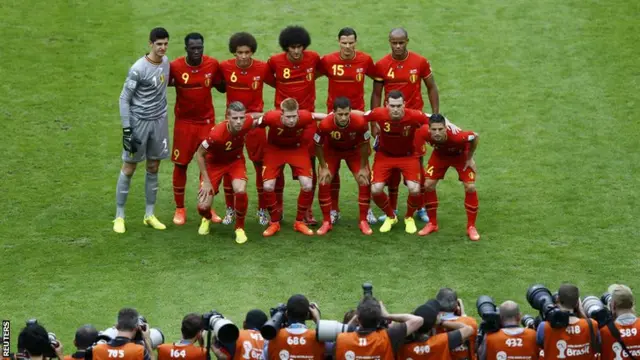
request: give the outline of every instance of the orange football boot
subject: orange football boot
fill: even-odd
[[[270,237],[274,235],[278,232],[280,231],[280,223],[278,222],[270,222],[269,226],[263,231],[263,236],[266,237]]]
[[[361,231],[364,235],[369,235],[373,234],[373,230],[370,228],[369,223],[365,220],[361,221],[360,220],[359,227]]]
[[[480,240],[480,236],[475,227],[476,226],[469,226],[467,229],[467,234],[471,241],[478,241]]]
[[[293,226],[294,230],[308,236],[312,236],[314,234],[312,230],[302,221],[295,221]]]
[[[211,222],[216,223],[220,223],[222,222],[222,218],[218,216],[213,208],[211,208]]]
[[[324,235],[331,230],[332,230],[332,226],[330,221],[324,221],[322,224],[322,225],[316,232],[317,235]]]
[[[186,209],[184,208],[176,208],[173,219],[173,223],[176,225],[184,225],[186,221]]]
[[[438,227],[437,224],[432,224],[434,223],[429,222],[420,230],[418,234],[421,236],[425,236],[438,231]]]

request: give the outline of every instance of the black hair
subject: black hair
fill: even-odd
[[[204,44],[204,38],[201,34],[196,32],[192,32],[192,33],[187,34],[184,39],[185,46],[189,46],[188,45],[189,40],[201,40]]]
[[[310,304],[307,298],[304,295],[299,294],[291,296],[288,300],[287,305],[287,317],[290,323],[304,323],[307,319],[309,315],[309,310]]]
[[[32,356],[40,356],[52,349],[51,348],[50,342],[47,330],[42,326],[38,324],[29,324],[20,333],[18,337],[18,350],[25,350]]]
[[[403,99],[404,101],[404,96],[402,92],[399,90],[393,90],[389,92],[387,96],[387,99]]]
[[[245,323],[246,329],[260,329],[268,320],[267,315],[261,310],[257,309],[253,309],[246,314]]]
[[[375,298],[371,296],[365,296],[358,305],[357,310],[358,321],[363,329],[372,329],[377,328],[378,324],[383,320],[382,315],[382,310],[379,301]]]
[[[453,312],[457,306],[457,299],[458,301],[457,293],[453,289],[449,288],[441,288],[436,295],[436,299],[440,305],[441,311],[448,312]],[[431,118],[433,120],[433,114]],[[431,124],[431,119],[430,122]]]
[[[139,314],[136,309],[130,308],[124,308],[119,311],[117,320],[117,324],[116,326],[117,330],[126,331],[132,331],[136,330],[138,326],[138,322]]]
[[[347,108],[351,109],[351,104],[350,100],[346,97],[340,96],[342,97],[337,97],[334,101],[333,106],[333,110],[335,111],[340,108],[341,109]]]
[[[299,45],[303,47],[303,49],[307,49],[311,42],[310,34],[304,27],[295,25],[293,26],[289,26],[282,30],[279,36],[279,44],[283,51],[287,51],[290,47],[295,45]]]
[[[79,350],[83,350],[87,348],[93,344],[97,340],[98,334],[98,330],[92,325],[85,325],[79,328],[78,328],[75,334],[75,340],[76,346]]]
[[[349,36],[353,35],[356,40],[357,40],[357,34],[355,30],[353,28],[349,27],[345,27],[341,29],[338,34],[338,39],[339,39],[343,36]]]
[[[202,316],[196,313],[190,313],[185,316],[182,321],[181,326],[181,331],[183,339],[191,339],[197,336],[198,333],[204,329],[204,326]]]
[[[419,316],[423,318],[423,325],[416,332],[422,334],[428,333],[432,329],[436,322],[438,314],[441,309],[439,302],[435,299],[431,299],[426,303],[418,307],[413,313],[414,315]]]
[[[149,37],[150,42],[154,42],[159,39],[167,39],[169,38],[169,34],[167,30],[161,27],[158,27],[151,30]]]
[[[569,308],[573,309],[578,305],[579,301],[579,288],[572,284],[565,283],[561,285],[558,291],[558,298],[560,305]]]
[[[233,54],[236,53],[238,47],[243,46],[248,46],[254,54],[256,52],[258,47],[257,42],[254,36],[247,32],[237,32],[232,35],[229,40],[229,52]]]
[[[438,124],[436,123],[446,124],[446,120],[444,116],[440,114],[432,114],[429,119],[429,124]],[[455,299],[454,301],[458,300],[457,299],[455,292],[453,292]],[[443,295],[443,300],[445,297],[445,295]]]

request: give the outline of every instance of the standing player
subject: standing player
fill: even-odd
[[[327,114],[334,109],[333,103],[336,98],[345,97],[349,99],[354,110],[365,111],[364,88],[364,81],[366,76],[374,78],[376,70],[373,60],[369,54],[356,50],[357,34],[355,30],[349,27],[345,27],[340,30],[338,34],[339,51],[334,52],[323,56],[320,62],[320,72],[328,77]],[[335,170],[331,187],[331,223],[333,224],[340,218],[339,201],[340,180],[339,171]],[[370,211],[369,216],[372,223],[377,220]]]
[[[296,100],[301,110],[313,112],[315,108],[316,91],[315,86],[316,72],[319,67],[320,57],[315,51],[306,50],[311,43],[310,35],[304,27],[296,26],[289,26],[282,30],[279,36],[279,43],[283,52],[270,57],[268,61],[271,71],[276,80],[274,106],[277,110],[286,98],[292,98]],[[315,146],[313,142],[313,137],[316,129],[312,126],[304,132],[303,141],[308,151],[308,156],[311,160],[312,168],[312,184],[311,191],[313,195],[317,178],[315,166]],[[277,196],[278,204],[282,206],[282,196],[284,185],[284,177],[281,184],[277,184],[275,190]],[[314,225],[318,222],[313,217],[310,205],[304,221],[310,225]]]
[[[173,188],[176,207],[173,222],[177,225],[183,225],[186,220],[186,212],[184,207],[185,187],[187,179],[187,168],[199,146],[215,124],[215,115],[211,92],[212,87],[217,86],[222,93],[221,80],[218,74],[219,65],[217,60],[203,54],[204,48],[204,40],[202,35],[198,33],[190,33],[185,38],[185,44],[186,56],[180,57],[171,62],[169,84],[176,88],[175,119],[172,158],[174,163],[173,180]],[[220,218],[213,211],[212,218],[214,222],[221,222]]]
[[[265,83],[275,87],[275,80],[267,63],[253,58],[253,54],[257,51],[257,41],[250,33],[240,32],[232,35],[229,40],[229,50],[235,57],[220,63],[220,71],[226,85],[227,105],[237,101],[242,103],[246,108],[248,113],[262,113],[264,108],[263,95],[263,87]],[[256,175],[256,185],[258,196],[258,209],[257,213],[260,224],[264,226],[268,225],[268,220],[263,191],[262,169],[263,165],[264,149],[266,142],[266,133],[264,128],[254,128],[247,134],[246,145],[249,158],[254,164]]]
[[[269,127],[267,146],[265,152],[262,174],[264,181],[264,193],[268,210],[270,214],[270,224],[262,235],[268,237],[272,236],[280,230],[280,223],[282,211],[282,206],[278,205],[274,191],[277,179],[281,174],[285,165],[290,165],[293,175],[299,180],[301,188],[299,193],[296,220],[294,224],[294,230],[306,235],[313,235],[313,231],[302,221],[313,201],[312,182],[312,170],[307,148],[303,138],[309,127],[315,130],[316,126],[315,120],[325,118],[325,114],[315,114],[305,110],[300,110],[296,99],[288,98],[281,103],[280,110],[268,111],[260,120],[260,127]]]
[[[479,141],[478,134],[471,131],[464,131],[454,134],[447,128],[445,118],[439,114],[435,114],[430,117],[429,126],[424,126],[417,132],[416,136],[421,143],[428,142],[434,149],[430,157],[425,171],[426,177],[425,183],[426,193],[426,207],[430,221],[418,234],[422,236],[438,231],[437,216],[438,198],[437,200],[436,186],[439,180],[444,178],[445,173],[449,167],[454,167],[457,171],[465,190],[465,208],[467,216],[467,234],[472,241],[477,241],[481,238],[476,229],[475,224],[479,204],[475,186],[476,165],[473,157]]]
[[[125,221],[125,206],[130,186],[131,179],[139,162],[146,160],[145,192],[146,206],[144,224],[159,230],[163,230],[167,227],[159,221],[154,214],[158,185],[158,171],[161,160],[169,157],[167,106],[166,89],[169,76],[169,61],[165,55],[169,40],[169,33],[163,28],[154,28],[150,33],[149,40],[150,52],[135,62],[130,68],[119,99],[120,114],[123,131],[123,148],[122,157],[123,163],[117,183],[116,196],[116,216],[114,221],[113,229],[117,234],[126,232]]]
[[[438,89],[433,76],[430,65],[427,59],[413,52],[406,50],[409,40],[407,31],[402,28],[394,28],[389,34],[389,42],[392,52],[375,63],[377,76],[374,82],[371,98],[371,109],[381,106],[383,96],[382,92],[384,88],[385,97],[393,90],[401,91],[406,101],[406,107],[410,109],[423,110],[424,103],[421,92],[421,79],[426,86],[432,113],[439,113],[439,98]],[[401,178],[399,173],[395,172],[390,180],[389,188],[390,198],[393,210],[397,210],[397,203],[398,189]],[[425,150],[421,145],[416,150],[422,159]],[[428,221],[422,210],[420,216],[424,221]],[[377,136],[379,129],[373,129],[373,135]]]
[[[314,139],[316,143],[316,153],[319,163],[319,201],[323,216],[322,226],[317,231],[317,235],[323,235],[332,229],[332,219],[330,214],[332,205],[331,191],[332,177],[337,173],[341,160],[345,160],[359,185],[358,203],[359,207],[359,227],[362,233],[370,236],[372,232],[367,221],[367,214],[370,202],[369,169],[368,159],[369,155],[369,138],[368,123],[361,115],[351,114],[351,104],[349,99],[345,97],[337,97],[332,103],[334,112],[320,122]]]
[[[244,223],[248,202],[246,191],[247,179],[245,161],[243,151],[246,135],[252,128],[254,124],[253,118],[245,112],[246,110],[243,104],[239,102],[232,102],[227,109],[227,119],[212,128],[208,136],[200,145],[196,154],[197,161],[203,181],[201,187],[199,195],[198,211],[203,217],[198,233],[204,235],[209,233],[211,214],[211,206],[213,199],[213,189],[217,189],[223,177],[227,176],[231,177],[234,196],[234,208],[236,212],[236,222],[235,226],[236,242],[240,245],[248,240],[244,230]]]
[[[372,176],[372,186],[371,191],[373,200],[387,215],[379,232],[388,232],[398,220],[390,204],[387,196],[383,190],[393,171],[400,171],[404,178],[409,191],[407,202],[407,209],[404,220],[406,233],[414,234],[417,230],[413,216],[415,211],[421,207],[422,197],[420,190],[420,177],[421,171],[419,161],[415,152],[414,145],[415,131],[423,125],[428,123],[427,115],[418,110],[406,109],[402,92],[393,89],[388,95],[386,108],[375,108],[364,114],[367,121],[376,123],[381,129],[379,137],[379,148],[375,155]]]

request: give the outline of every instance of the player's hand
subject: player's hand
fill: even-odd
[[[459,127],[452,123],[447,119],[445,117],[446,123],[446,127],[454,134],[456,134],[460,132],[461,130]]]
[[[203,181],[200,189],[198,195],[198,199],[199,203],[206,204],[211,196],[213,195],[212,185],[211,185],[210,181]]]
[[[464,172],[467,168],[471,168],[474,172],[477,172],[476,166],[475,162],[473,158],[466,160],[463,170]]]
[[[331,181],[331,174],[328,168],[320,166],[318,176],[318,180],[320,184],[325,185],[330,183]]]
[[[124,150],[130,153],[136,153],[138,149],[138,145],[140,145],[141,141],[137,139],[133,136],[133,132],[131,128],[127,127],[128,128],[123,128],[123,146]]]
[[[358,171],[357,176],[357,181],[360,186],[370,185],[370,172],[368,168],[362,168]]]

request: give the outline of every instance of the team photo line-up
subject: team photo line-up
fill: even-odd
[[[115,326],[100,332],[91,324],[81,326],[76,332],[73,344],[77,350],[71,355],[65,355],[64,348],[54,333],[50,333],[35,319],[29,320],[18,336],[17,354],[11,354],[7,360],[109,360],[115,358],[130,360],[212,360],[246,359],[281,360],[542,360],[568,359],[579,360],[605,360],[636,359],[640,354],[640,319],[636,316],[634,295],[628,285],[612,284],[602,296],[580,296],[580,288],[564,282],[554,294],[542,284],[531,285],[526,292],[527,303],[539,313],[534,315],[521,314],[518,302],[507,300],[498,305],[491,296],[478,296],[475,306],[481,322],[466,312],[464,303],[452,288],[440,288],[433,298],[418,306],[410,313],[390,313],[382,302],[374,297],[372,283],[364,283],[362,296],[355,309],[348,310],[341,321],[321,319],[320,306],[301,294],[291,295],[287,301],[270,309],[269,316],[259,308],[248,311],[241,326],[237,326],[220,312],[213,310],[203,313],[190,313],[183,317],[181,325],[181,340],[167,343],[161,330],[153,327],[134,308],[123,308],[118,313]]]
[[[209,234],[211,223],[235,224],[236,243],[247,242],[244,226],[248,203],[244,147],[255,168],[259,223],[266,227],[262,236],[269,237],[279,232],[283,212],[284,166],[289,165],[300,186],[294,230],[306,235],[315,235],[309,226],[318,224],[311,211],[317,185],[322,222],[315,234],[325,235],[339,219],[339,165],[344,160],[358,184],[359,228],[364,235],[373,234],[370,224],[382,221],[379,232],[388,232],[397,222],[398,189],[402,178],[409,191],[404,221],[406,233],[424,236],[438,231],[436,185],[450,167],[454,166],[465,189],[466,233],[471,241],[481,238],[475,226],[479,200],[475,189],[476,167],[473,157],[479,140],[477,133],[460,129],[439,113],[439,94],[430,65],[426,58],[408,50],[408,33],[400,27],[389,32],[390,53],[375,63],[369,55],[356,49],[357,35],[353,28],[342,28],[338,34],[339,51],[321,57],[315,52],[307,49],[311,42],[309,33],[301,26],[288,26],[280,32],[279,43],[283,51],[264,62],[252,57],[257,50],[257,40],[247,32],[234,33],[229,40],[229,50],[235,57],[221,62],[204,54],[204,37],[198,33],[190,33],[184,38],[186,55],[169,62],[166,54],[170,34],[163,28],[154,28],[149,35],[149,53],[137,60],[129,70],[119,99],[123,136],[122,167],[117,181],[114,232],[125,233],[125,206],[132,177],[139,162],[146,161],[144,224],[158,230],[167,228],[154,214],[160,161],[170,157],[174,164],[173,188],[176,207],[173,222],[182,226],[186,221],[184,197],[188,165],[194,157],[201,173],[197,209],[202,218],[198,234]],[[327,111],[315,112],[315,80],[323,75],[328,78]],[[167,85],[176,89],[175,120],[172,149],[169,144]],[[225,120],[216,124],[212,96],[212,88],[226,95]],[[222,182],[227,210],[223,219],[210,206]],[[265,111],[263,99],[264,83],[275,88],[274,110]],[[369,110],[365,112],[364,85],[366,76],[374,80]],[[422,82],[426,85],[432,113],[423,113]],[[371,199],[385,214],[379,218],[373,215],[370,206]],[[414,214],[427,223],[421,231],[417,230]],[[423,165],[428,143],[434,150]],[[373,150],[376,154],[371,168],[368,159]]]

